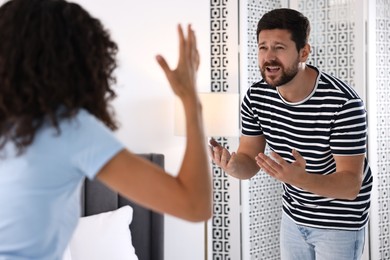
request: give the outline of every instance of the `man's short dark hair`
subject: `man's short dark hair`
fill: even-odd
[[[298,51],[304,47],[307,44],[310,33],[310,23],[308,19],[301,13],[295,10],[286,8],[281,8],[272,10],[263,15],[259,21],[257,27],[257,41],[261,30],[283,29],[288,30],[291,34],[291,38],[295,43]]]

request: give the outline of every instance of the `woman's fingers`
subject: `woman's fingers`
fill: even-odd
[[[199,54],[197,48],[197,43],[195,33],[190,24],[188,27],[189,48],[191,52],[191,54],[190,52],[192,58],[191,58],[194,63],[195,70],[197,71],[199,66]]]
[[[166,61],[161,55],[157,55],[156,58],[157,61],[160,66],[163,70],[166,75],[168,76],[168,73],[171,72],[171,68],[170,70],[169,66]]]
[[[179,64],[181,59],[185,56],[186,48],[185,49],[186,42],[185,37],[181,26],[179,23],[177,30],[178,30],[179,40]]]
[[[174,69],[170,68],[168,64],[164,58],[160,55],[156,56],[157,61],[164,72],[171,86],[174,93],[180,97],[183,97],[189,94],[194,96],[195,92],[196,84],[196,71],[199,64],[199,56],[198,52],[196,48],[196,39],[195,34],[190,25],[188,25],[187,30],[187,36],[185,36],[181,25],[179,24],[177,27],[179,38],[179,56],[176,68]]]

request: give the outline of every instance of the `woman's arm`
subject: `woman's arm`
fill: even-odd
[[[166,75],[173,91],[182,101],[186,118],[186,128],[187,138],[184,156],[178,175],[174,177],[168,174],[157,166],[141,158],[126,150],[120,152],[105,165],[98,174],[97,178],[113,189],[132,200],[144,206],[162,213],[167,213],[191,221],[203,221],[211,217],[212,209],[210,169],[206,148],[206,141],[203,128],[202,110],[196,90],[196,75],[199,64],[199,57],[196,45],[196,38],[193,29],[188,25],[186,38],[180,25],[178,26],[178,30],[180,43],[178,64],[176,69],[171,70],[163,57],[157,55],[157,60]]]

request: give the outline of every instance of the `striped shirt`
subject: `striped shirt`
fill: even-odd
[[[294,148],[306,159],[306,171],[312,174],[330,175],[336,171],[336,164],[333,156],[346,156],[366,154],[366,113],[363,102],[354,90],[345,83],[334,77],[319,71],[314,67],[310,67],[318,71],[316,86],[310,95],[299,103],[291,103],[283,99],[276,88],[272,87],[262,80],[249,88],[241,104],[242,134],[246,136],[255,136],[264,135],[269,148],[279,154],[288,162],[296,161],[291,152]],[[323,197],[283,182],[283,209],[297,224],[320,228],[351,230],[359,230],[367,223],[368,219],[370,203],[370,195],[372,187],[372,179],[371,170],[365,157],[362,187],[356,199],[352,200],[347,200]]]

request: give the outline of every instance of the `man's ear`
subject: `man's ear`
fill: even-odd
[[[305,44],[305,45],[300,51],[300,61],[302,62],[306,62],[307,59],[310,53],[311,47],[309,44]]]

